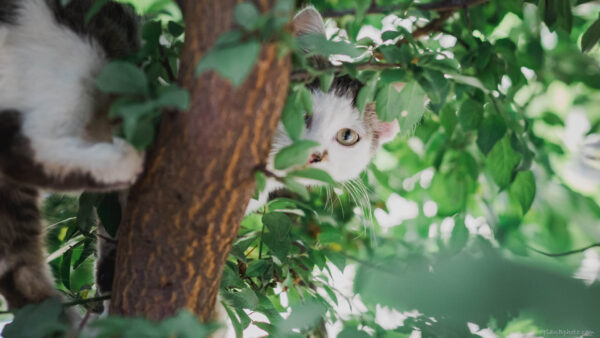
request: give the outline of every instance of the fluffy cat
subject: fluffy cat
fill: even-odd
[[[143,166],[143,155],[121,139],[112,137],[112,127],[107,115],[111,98],[96,89],[94,80],[102,67],[110,60],[123,57],[136,51],[138,44],[137,18],[130,8],[115,2],[109,2],[86,24],[84,20],[95,0],[73,0],[63,8],[59,0],[0,0],[0,292],[7,300],[11,308],[41,301],[56,294],[53,281],[45,260],[42,222],[38,205],[41,189],[56,191],[83,190],[105,191],[126,188],[135,181]]]
[[[353,79],[348,76],[335,77],[329,92],[321,91],[318,80],[308,86],[312,94],[313,108],[313,115],[306,119],[306,127],[302,139],[317,141],[320,145],[314,149],[307,164],[309,166],[327,171],[336,182],[345,182],[358,178],[360,174],[366,167],[377,150],[385,143],[394,139],[399,131],[399,126],[396,120],[389,122],[383,122],[378,119],[373,104],[368,105],[363,117],[356,107],[356,98],[363,85],[360,81]],[[296,15],[293,22],[293,31],[296,36],[307,34],[325,34],[324,22],[318,11],[312,7],[307,7]],[[275,134],[267,164],[267,169],[281,177],[285,176],[287,172],[282,172],[274,169],[274,158],[278,151],[292,143],[281,122]],[[256,210],[266,202],[270,193],[285,186],[274,178],[268,178],[266,187],[257,200],[252,199],[246,211],[247,214]],[[299,181],[307,186],[319,183],[309,180]],[[318,60],[320,64],[327,60]]]

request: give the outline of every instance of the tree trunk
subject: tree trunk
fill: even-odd
[[[264,45],[255,69],[243,85],[236,89],[214,72],[198,77],[194,76],[195,66],[203,54],[212,47],[218,36],[233,27],[232,16],[237,0],[186,0],[182,2],[186,26],[186,41],[182,52],[180,82],[192,94],[191,111],[164,115],[154,147],[148,154],[145,174],[131,190],[126,213],[119,231],[115,277],[110,313],[128,316],[140,316],[153,320],[159,320],[172,315],[180,308],[186,308],[205,320],[210,318],[217,295],[223,267],[254,187],[254,168],[266,161],[272,137],[285,101],[289,80],[290,65],[289,58],[279,58],[275,44]],[[276,0],[256,0],[258,7],[263,11],[272,7]]]

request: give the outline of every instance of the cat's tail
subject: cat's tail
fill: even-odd
[[[46,299],[57,295],[49,268],[45,261],[44,236],[39,205],[39,192],[35,189],[3,181],[0,176],[0,294],[7,300],[10,309],[19,308],[28,304],[41,302]]]

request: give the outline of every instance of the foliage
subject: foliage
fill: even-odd
[[[276,168],[286,168],[305,163],[311,143],[301,139],[305,115],[313,112],[306,84],[316,80],[327,90],[334,75],[349,74],[365,83],[356,101],[361,109],[374,101],[380,120],[400,120],[402,137],[385,146],[359,180],[338,187],[306,190],[294,178],[308,177],[332,184],[325,172],[302,169],[282,178],[294,194],[273,199],[258,213],[246,216],[223,273],[221,295],[238,337],[251,325],[277,337],[324,333],[325,327],[337,322],[343,327],[339,337],[406,337],[415,329],[427,336],[471,336],[467,322],[490,328],[500,336],[515,332],[540,334],[549,329],[598,330],[598,285],[589,287],[571,277],[581,264],[581,255],[546,257],[538,252],[564,252],[600,241],[600,184],[577,170],[580,157],[577,142],[587,135],[600,132],[599,95],[600,82],[598,5],[588,1],[493,1],[459,10],[419,40],[410,34],[444,14],[409,0],[380,0],[372,12],[369,1],[315,0],[310,2],[331,18],[330,24],[342,28],[329,39],[311,36],[296,40],[282,30],[292,2],[284,1],[271,13],[259,13],[253,5],[242,1],[234,12],[238,28],[223,35],[199,63],[196,73],[213,70],[240,86],[256,61],[260,42],[279,43],[281,54],[292,53],[296,75],[281,119],[294,144],[277,154]],[[183,38],[181,17],[170,1],[132,1],[148,18],[143,28],[144,48],[132,59],[109,64],[98,78],[99,88],[122,95],[110,112],[124,120],[122,134],[140,149],[150,145],[162,107],[187,108],[188,94],[173,85]],[[52,196],[45,200],[45,213],[50,223],[62,222],[50,231],[51,264],[57,279],[57,287],[76,300],[93,297],[94,228],[93,208],[98,207],[101,219],[114,231],[120,220],[114,195],[83,194],[77,206],[72,198]],[[112,335],[128,336],[170,325],[114,319],[97,323]],[[402,312],[419,311],[392,329],[377,319],[384,306]],[[357,270],[351,294],[339,290],[331,275]],[[302,51],[306,49],[337,61],[335,67],[317,68]],[[204,331],[184,315],[177,326]],[[20,321],[20,315],[4,332],[8,336]],[[264,188],[264,174],[257,173],[259,190]],[[339,310],[350,304],[356,308],[348,313]]]

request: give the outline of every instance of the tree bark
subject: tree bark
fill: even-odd
[[[275,44],[264,45],[255,69],[242,86],[235,88],[214,72],[198,77],[194,76],[195,66],[203,54],[212,47],[218,36],[232,28],[233,9],[238,0],[186,0],[182,3],[186,28],[186,39],[181,58],[180,82],[192,94],[191,108],[188,112],[164,114],[154,147],[147,156],[146,171],[140,180],[131,190],[125,215],[119,232],[115,277],[110,313],[128,316],[140,316],[153,320],[160,320],[175,314],[178,309],[185,308],[197,314],[203,320],[210,319],[216,298],[224,264],[254,188],[254,169],[265,162],[286,96],[289,82],[290,65],[289,58],[279,58]],[[263,11],[272,7],[276,0],[256,0],[256,4]]]

